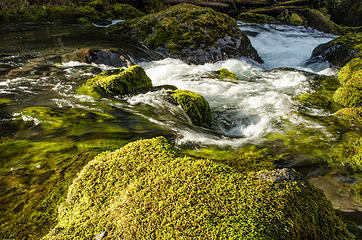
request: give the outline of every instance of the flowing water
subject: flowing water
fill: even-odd
[[[294,98],[312,89],[311,81],[313,74],[336,76],[337,70],[325,62],[307,62],[314,47],[337,37],[301,27],[249,24],[238,23],[241,30],[246,33],[265,63],[259,64],[249,59],[234,59],[201,65],[189,65],[177,59],[151,60],[158,58],[145,48],[126,38],[121,40],[103,36],[93,28],[87,28],[72,24],[61,24],[45,23],[41,26],[32,24],[0,26],[0,98],[4,103],[0,103],[0,124],[1,188],[0,195],[3,206],[0,210],[16,218],[29,204],[27,198],[35,198],[33,192],[42,192],[42,185],[59,181],[52,175],[71,167],[63,162],[69,158],[68,154],[78,154],[82,151],[91,152],[89,159],[102,150],[112,150],[134,140],[162,135],[172,140],[178,145],[196,149],[210,147],[237,149],[247,144],[274,146],[280,150],[288,143],[294,151],[289,160],[282,164],[300,169],[317,187],[323,189],[336,208],[344,212],[360,213],[362,205],[347,193],[357,180],[350,176],[332,170],[324,160],[322,152],[327,152],[340,138],[341,130],[327,124],[320,119],[330,116],[329,112],[313,107],[303,107]],[[144,67],[154,86],[173,85],[180,89],[190,90],[201,94],[209,102],[214,118],[212,130],[195,127],[181,109],[167,101],[168,92],[163,89],[127,97],[97,100],[91,97],[77,94],[76,89],[97,72],[115,68],[107,65],[72,62],[55,65],[53,59],[60,55],[81,47],[116,48],[127,49],[134,62]],[[211,74],[221,68],[225,68],[235,73],[240,80],[219,80]],[[31,179],[39,179],[35,188]],[[38,112],[46,112],[47,119]],[[85,161],[78,165],[79,169],[84,165]],[[351,219],[359,224],[360,220]],[[16,74],[9,74],[11,69]],[[36,109],[28,107],[41,107]]]

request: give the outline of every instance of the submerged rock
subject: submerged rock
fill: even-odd
[[[76,61],[88,63],[104,64],[109,66],[120,67],[128,67],[133,65],[132,60],[127,54],[123,53],[118,49],[107,49],[87,48],[83,48],[67,54],[61,55],[61,61],[63,62]]]
[[[78,93],[94,96],[114,96],[119,95],[134,94],[152,88],[152,83],[151,79],[147,76],[143,68],[139,65],[135,65],[130,67],[126,70],[122,69],[118,73],[114,74],[113,72],[108,73],[104,72],[97,75],[93,78],[88,80],[82,87],[78,89]]]
[[[362,32],[358,33],[350,33],[324,44],[319,45],[313,50],[311,58],[321,58],[322,60],[326,60],[333,64],[337,66],[342,67],[354,58],[358,57],[361,53],[362,49]]]
[[[199,64],[223,60],[234,57],[248,57],[258,62],[262,62],[262,60],[252,46],[248,38],[240,31],[235,22],[231,17],[208,8],[204,8],[188,4],[180,4],[160,12],[152,14],[136,19],[123,22],[111,27],[107,32],[114,34],[127,34],[132,36],[156,51],[161,52],[164,56],[169,57],[180,58],[187,62]]]
[[[321,191],[307,183],[292,177],[281,177],[279,181],[266,181],[259,179],[261,173],[245,171],[241,172],[220,162],[199,158],[194,158],[181,155],[162,137],[146,140],[142,140],[131,143],[113,152],[107,152],[99,155],[82,170],[69,189],[67,198],[59,209],[58,223],[44,239],[70,239],[74,238],[93,239],[101,232],[107,232],[108,239],[171,239],[175,238],[190,239],[198,238],[207,239],[337,239],[350,239],[348,232]],[[268,169],[262,174],[267,175]]]
[[[209,128],[211,127],[212,118],[212,114],[208,102],[200,95],[196,93],[186,90],[175,90],[171,95],[174,99],[186,112],[190,119],[194,125]]]

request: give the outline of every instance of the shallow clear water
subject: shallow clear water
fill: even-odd
[[[248,59],[234,59],[201,65],[190,65],[176,59],[165,59],[154,61],[144,61],[150,53],[130,40],[117,40],[105,37],[93,29],[89,29],[74,25],[59,25],[47,23],[41,26],[29,25],[0,27],[0,98],[8,98],[13,101],[0,110],[0,137],[3,143],[13,140],[23,140],[77,143],[76,148],[82,149],[79,144],[87,145],[91,141],[107,142],[109,140],[120,141],[105,150],[111,150],[138,139],[164,135],[179,145],[186,145],[195,148],[211,146],[239,148],[246,144],[276,144],[281,135],[289,142],[295,142],[295,151],[299,152],[286,165],[298,168],[306,175],[312,179],[314,184],[324,190],[334,206],[345,211],[361,211],[361,205],[344,194],[343,178],[338,173],[328,174],[328,168],[320,160],[319,151],[326,151],[339,137],[339,133],[325,123],[318,121],[318,117],[327,116],[331,113],[315,108],[303,109],[303,115],[300,110],[301,105],[293,98],[311,89],[310,74],[302,71],[319,74],[334,75],[338,72],[326,62],[308,64],[308,60],[314,47],[335,38],[335,36],[300,27],[248,24],[238,23],[240,29],[246,33],[265,62],[260,64]],[[144,67],[154,86],[173,85],[180,89],[189,90],[199,93],[209,102],[214,119],[212,129],[205,129],[193,126],[182,109],[168,102],[166,90],[159,90],[127,97],[97,100],[91,97],[77,94],[76,89],[97,72],[114,68],[109,66],[76,62],[68,62],[61,65],[54,65],[50,58],[83,47],[95,47],[107,48],[118,47],[128,50],[137,63]],[[14,187],[9,179],[22,179],[29,175],[33,177],[43,173],[41,166],[51,165],[51,171],[59,171],[60,167],[44,156],[24,161],[23,156],[15,160],[9,153],[8,158],[1,161],[1,182],[6,182],[8,188],[0,193],[2,199],[10,198],[8,190]],[[66,116],[66,121],[49,124],[23,111],[24,108],[35,106],[46,107],[54,111],[54,115]],[[235,73],[240,80],[220,80],[213,77],[212,72],[224,67]],[[7,71],[19,69],[31,68],[24,76],[8,77]],[[105,119],[97,120],[96,113],[107,114]],[[12,125],[13,121],[18,121],[16,126]],[[81,121],[78,113],[83,113]]]

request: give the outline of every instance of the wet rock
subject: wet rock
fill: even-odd
[[[191,91],[185,90],[174,90],[171,95],[176,102],[181,106],[181,108],[185,110],[190,119],[194,125],[203,127],[210,128],[213,117],[208,102],[200,95]]]
[[[199,64],[217,61],[235,57],[248,57],[258,62],[262,62],[262,60],[252,46],[248,38],[241,32],[232,18],[224,14],[216,12],[211,9],[203,8],[188,4],[180,4],[163,11],[136,19],[123,22],[111,27],[107,32],[110,34],[127,34],[140,41],[150,48],[160,52],[163,56],[168,57],[179,58],[189,63]]]
[[[342,67],[346,64],[351,60],[361,54],[362,47],[362,33],[350,33],[324,44],[319,45],[314,49],[312,53],[311,58],[319,58],[323,60],[327,60],[334,65]]]
[[[256,174],[256,178],[266,182],[280,183],[287,182],[291,182],[300,181],[301,179],[301,177],[293,170],[288,168],[284,168],[282,169],[274,170],[266,172],[263,172],[257,175]]]
[[[63,62],[76,61],[88,63],[104,64],[109,66],[120,67],[128,67],[133,65],[133,61],[130,57],[125,54],[122,54],[119,50],[115,49],[101,49],[83,48],[78,50],[71,53],[65,54],[61,57],[61,61]]]
[[[141,66],[137,65],[133,65],[126,70],[121,69],[115,74],[107,72],[101,73],[97,75],[93,78],[88,80],[79,90],[78,88],[78,93],[89,95],[97,97],[102,96],[114,96],[119,95],[134,94],[143,91],[148,90],[152,88],[152,83],[151,79],[147,76],[144,70]]]

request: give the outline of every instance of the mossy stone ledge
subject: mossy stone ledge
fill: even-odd
[[[212,115],[209,104],[202,96],[194,92],[186,90],[174,90],[171,95],[176,102],[180,105],[182,109],[184,109],[186,113],[194,125],[209,128],[211,127],[211,123],[213,118]]]
[[[262,62],[262,60],[252,46],[249,40],[240,30],[237,26],[235,20],[225,14],[217,12],[208,8],[204,8],[189,4],[180,4],[154,14],[147,15],[143,17],[123,22],[108,28],[107,33],[112,34],[127,34],[167,57],[179,58],[189,63],[200,64],[208,62],[213,62],[230,58],[244,57],[248,57],[258,62]]]
[[[341,84],[345,86],[349,86],[354,87],[361,89],[362,89],[362,59],[361,57],[357,57],[348,62],[347,64],[340,69],[338,76],[338,78]]]
[[[120,95],[135,94],[142,91],[145,91],[152,88],[152,83],[151,79],[147,76],[143,68],[138,65],[134,65],[125,70],[120,68],[119,73],[113,74],[113,72],[110,73],[104,72],[97,75],[93,78],[88,80],[85,84],[78,89],[78,93],[92,96],[97,97],[103,96],[108,97]]]
[[[265,170],[257,172],[249,171],[241,172],[225,164],[206,159],[188,157],[180,155],[164,137],[141,140],[129,144],[113,152],[106,152],[99,155],[86,165],[69,188],[67,198],[59,207],[58,224],[42,239],[94,239],[98,236],[106,236],[106,239],[272,239],[351,239],[343,223],[336,215],[331,205],[321,191],[300,179],[296,173],[290,170]]]
[[[328,61],[334,65],[341,67],[345,65],[354,58],[361,57],[362,47],[362,32],[357,33],[350,33],[342,36],[327,43],[319,45],[313,50],[311,58],[320,58]]]

